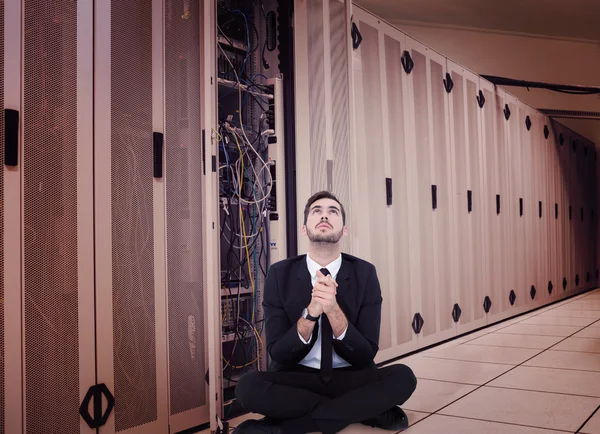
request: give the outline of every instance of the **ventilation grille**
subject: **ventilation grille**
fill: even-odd
[[[152,107],[152,0],[128,1],[112,0],[111,5],[111,126],[112,244],[113,316],[115,400],[115,428],[117,432],[157,420],[155,304],[154,275]]]
[[[25,329],[25,420],[27,433],[48,433],[75,434],[80,432],[80,416],[76,410],[80,403],[79,390],[77,212],[77,17],[76,2],[54,2],[29,0],[24,3],[24,33],[23,158],[24,301]]]
[[[328,0],[307,2],[308,26],[308,69],[311,84],[308,89],[309,95],[310,151],[312,183],[311,181],[311,193],[327,189],[326,152],[326,134],[325,79],[325,62],[323,2]]]
[[[198,168],[202,167],[200,111],[200,31],[198,2],[189,2],[190,19],[184,21],[178,11],[183,10],[184,0],[168,0],[166,4],[165,54],[166,114],[165,142],[166,148],[167,262],[169,326],[170,410],[172,415],[206,405],[204,329],[203,245],[202,230],[203,226],[202,173]],[[196,426],[202,421],[195,421]]]
[[[330,21],[330,49],[332,109],[331,118],[332,125],[333,153],[332,184],[334,192],[345,208],[347,219],[346,225],[350,226],[353,214],[350,199],[350,180],[349,139],[349,93],[348,73],[347,32],[345,3],[338,1],[329,1]],[[344,237],[342,243],[342,251],[351,251],[351,237]]]
[[[4,217],[3,213],[4,195],[4,180],[3,176],[4,170],[0,170],[0,299],[4,300],[4,233]],[[0,333],[0,432],[5,433],[5,403],[4,380],[4,333]],[[0,0],[0,109],[4,109],[4,0]],[[4,156],[4,113],[0,111],[0,156]],[[4,331],[4,307],[0,308],[0,326]]]
[[[547,109],[538,109],[543,114],[551,117],[570,118],[595,119],[600,119],[600,112],[582,111],[561,110]]]

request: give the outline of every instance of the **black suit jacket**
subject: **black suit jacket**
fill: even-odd
[[[310,304],[312,288],[311,277],[307,267],[306,254],[281,261],[271,266],[266,277],[263,302],[266,325],[267,351],[271,358],[270,370],[284,370],[298,364],[310,351],[317,339],[318,323],[314,328],[313,337],[308,345],[300,340],[297,330],[297,321],[301,316],[302,310]],[[333,340],[334,351],[355,368],[376,367],[373,360],[378,350],[382,302],[381,291],[375,267],[368,262],[350,255],[342,254],[342,264],[337,276],[337,301],[348,321],[348,328],[343,340]]]

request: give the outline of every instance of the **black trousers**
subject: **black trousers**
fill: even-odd
[[[244,375],[239,381],[236,388],[236,398],[244,409],[267,417],[282,420],[282,434],[303,434],[313,432],[321,432],[325,434],[337,433],[350,424],[362,422],[406,401],[416,388],[417,381],[411,369],[404,365],[398,364],[378,369],[372,368],[362,369],[348,368],[334,369],[331,380],[325,384],[320,378],[318,370],[299,365],[290,371],[264,372],[251,372]]]

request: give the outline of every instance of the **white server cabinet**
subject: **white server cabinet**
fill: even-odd
[[[454,205],[458,198],[452,194],[453,190],[453,175],[454,167],[452,158],[453,148],[450,138],[449,107],[449,92],[452,86],[448,81],[447,59],[430,49],[427,54],[428,60],[428,100],[430,121],[429,126],[429,136],[431,145],[432,169],[432,184],[437,186],[437,206],[432,215],[434,247],[434,264],[436,311],[435,319],[436,323],[436,334],[438,338],[453,337],[457,332],[456,324],[462,317],[461,306],[457,303],[456,290],[456,277],[455,268],[449,259],[453,256],[453,246],[455,242],[454,221],[456,217]],[[421,340],[420,346],[429,345],[427,340]]]
[[[362,237],[361,248],[368,248],[372,262],[376,265],[384,299],[379,359],[385,360],[396,356],[400,347],[404,352],[416,349],[417,342],[411,329],[413,302],[410,282],[411,274],[408,244],[408,231],[410,207],[408,202],[410,177],[407,164],[410,142],[410,128],[409,113],[406,107],[407,80],[399,62],[393,62],[401,57],[406,44],[404,35],[359,9],[354,11],[354,22],[364,41],[353,52],[352,70],[354,95],[365,103],[355,108],[356,119],[353,132],[357,144],[361,151],[361,163],[357,165],[359,172],[364,174],[366,187],[369,194],[361,200],[368,213],[362,212],[360,217],[369,229]]]
[[[155,2],[156,7],[164,9],[163,30],[157,36],[162,35],[163,44],[162,55],[158,57],[155,67],[164,70],[164,184],[165,244],[168,347],[168,402],[170,432],[177,432],[203,424],[209,420],[208,386],[206,379],[210,347],[207,342],[208,288],[214,288],[209,282],[218,271],[214,269],[207,248],[216,236],[212,232],[212,219],[208,211],[215,198],[207,188],[211,174],[203,154],[212,134],[204,118],[206,110],[203,106],[203,99],[213,102],[209,89],[202,80],[202,68],[211,54],[201,45],[205,28],[215,30],[203,10],[205,1],[165,0],[163,4]]]
[[[520,167],[520,180],[521,184],[520,193],[520,199],[523,199],[522,211],[522,215],[520,219],[523,238],[520,238],[521,246],[521,286],[525,300],[525,304],[532,304],[537,294],[534,284],[536,277],[536,272],[534,264],[537,259],[533,254],[533,244],[535,241],[535,235],[533,223],[534,205],[533,191],[534,187],[532,183],[536,181],[533,176],[532,153],[532,144],[531,131],[526,128],[526,119],[528,115],[527,107],[519,101],[517,101],[517,109],[515,113],[515,126],[518,131],[519,139],[519,149],[516,154],[521,162]],[[521,216],[521,208],[519,213]]]
[[[344,240],[343,249],[347,252],[354,251],[353,241],[359,242],[362,226],[355,224],[360,207],[354,213],[354,198],[364,198],[358,187],[351,184],[351,176],[359,175],[353,171],[352,163],[357,159],[352,157],[351,136],[349,132],[350,108],[350,43],[349,2],[334,0],[317,0],[308,2],[296,0],[294,9],[295,71],[296,173],[296,186],[297,208],[300,215],[308,198],[317,191],[328,190],[334,193],[344,205],[348,216],[347,224],[352,234]],[[307,242],[299,230],[298,252],[306,252]]]
[[[477,99],[480,81],[476,75],[453,63],[448,60],[450,77],[455,85],[450,93],[450,115],[454,154],[456,183],[454,192],[456,215],[456,243],[454,252],[460,277],[458,287],[458,303],[462,310],[462,315],[458,327],[458,332],[463,333],[472,329],[483,326],[486,322],[484,306],[486,287],[483,282],[487,272],[485,265],[487,253],[483,240],[484,235],[485,213],[483,197],[484,183],[482,159],[483,149],[481,145],[480,126],[481,121]]]
[[[205,252],[213,244],[207,196],[212,197],[202,169],[202,133],[206,96],[201,79],[201,9],[205,4],[174,0],[139,2],[0,2],[0,108],[0,143],[3,165],[0,181],[0,221],[2,252],[0,267],[2,326],[0,432],[20,433],[165,432],[190,428],[208,421],[206,374],[206,284],[212,277]],[[97,415],[94,400],[101,394],[102,410]],[[11,162],[15,150],[19,157]]]
[[[504,289],[503,224],[501,182],[500,171],[501,163],[504,159],[499,151],[499,144],[498,129],[496,119],[498,109],[497,105],[498,99],[493,85],[485,80],[479,79],[480,92],[476,100],[481,107],[480,116],[480,134],[483,151],[482,159],[486,172],[485,195],[482,201],[482,205],[485,209],[484,248],[486,252],[487,270],[484,274],[486,283],[486,291],[482,305],[486,314],[486,320],[488,324],[495,314],[503,311],[508,302]]]
[[[535,198],[537,205],[536,225],[538,226],[537,255],[540,255],[541,260],[538,264],[538,290],[541,300],[550,301],[552,296],[549,290],[549,284],[552,279],[550,268],[551,259],[554,252],[550,249],[548,224],[549,220],[548,216],[549,206],[549,171],[547,165],[547,142],[544,136],[543,126],[545,125],[545,121],[544,116],[532,111],[532,128],[534,140],[533,152],[534,150],[534,160],[536,163],[536,175],[538,186],[537,196]]]
[[[494,296],[490,297],[492,313],[487,322],[495,322],[510,314],[511,302],[511,294],[513,283],[515,265],[512,251],[513,241],[510,231],[512,219],[512,213],[515,207],[511,200],[510,181],[510,163],[508,151],[508,139],[507,122],[505,118],[505,112],[507,101],[507,93],[496,89],[494,121],[496,136],[496,151],[498,171],[498,190],[496,200],[495,209],[501,234],[498,248],[501,266],[499,273],[498,282]],[[494,305],[499,306],[494,311]]]
[[[560,266],[562,253],[560,249],[561,235],[559,228],[558,212],[559,206],[559,198],[558,191],[559,187],[558,166],[556,163],[558,138],[555,131],[555,127],[549,118],[544,117],[544,128],[547,128],[547,138],[543,146],[546,157],[547,171],[549,192],[547,200],[549,204],[545,207],[548,224],[548,231],[549,249],[551,253],[551,259],[549,273],[551,285],[552,297],[554,299],[559,297],[561,293],[561,277]]]
[[[525,305],[528,297],[525,260],[526,256],[525,251],[526,245],[525,238],[526,232],[525,217],[525,203],[523,181],[523,149],[521,145],[521,132],[522,124],[519,120],[518,105],[518,100],[507,94],[504,109],[507,128],[506,132],[507,146],[507,161],[509,185],[509,194],[508,201],[510,205],[510,222],[509,231],[512,241],[510,257],[513,262],[512,273],[509,277],[511,290],[515,293],[514,307],[521,307]]]
[[[203,124],[202,97],[212,97],[203,87],[201,79],[202,57],[201,37],[203,16],[202,3],[173,0],[150,0],[143,2],[103,2],[95,4],[95,112],[96,284],[98,379],[114,392],[115,409],[103,430],[107,432],[162,432],[187,429],[208,421],[207,352],[207,284],[212,276],[206,256],[212,218],[207,203],[212,196],[205,178],[212,176],[204,158],[206,134]]]
[[[3,151],[2,207],[3,221],[3,252],[11,252],[2,261],[3,300],[2,311],[2,424],[0,431],[14,433],[69,433],[92,432],[81,418],[78,409],[90,386],[95,384],[94,335],[94,303],[93,258],[93,226],[90,217],[93,213],[92,142],[92,76],[88,73],[92,64],[92,37],[81,31],[91,20],[91,5],[84,2],[55,3],[10,1],[1,3],[3,54],[2,64],[3,122],[2,140],[7,139]]]
[[[434,213],[445,213],[449,219],[451,203],[450,198],[452,184],[446,179],[436,179],[433,155],[436,151],[436,143],[431,126],[433,119],[432,92],[432,64],[441,65],[438,55],[416,41],[407,37],[407,49],[415,66],[409,75],[410,94],[408,107],[411,113],[414,146],[416,150],[417,187],[418,219],[419,223],[420,285],[414,315],[421,318],[422,327],[415,330],[419,347],[426,346],[436,340],[440,334],[449,337],[456,334],[454,326],[442,331],[442,316],[451,315],[452,307],[442,303],[453,296],[453,287],[439,287],[435,268],[438,243],[436,236],[437,230],[435,226],[438,221]],[[444,74],[437,77],[443,80]]]
[[[366,150],[359,172],[364,174],[365,194],[360,202],[369,212],[362,217],[367,227],[379,230],[370,230],[361,243],[361,250],[368,246],[370,260],[376,265],[385,305],[382,311],[381,332],[379,345],[382,351],[391,348],[393,339],[392,332],[397,330],[392,326],[391,295],[394,291],[389,287],[394,281],[390,275],[392,271],[393,245],[389,236],[393,230],[392,211],[386,204],[386,178],[390,178],[391,167],[389,153],[389,134],[384,136],[384,126],[388,121],[384,116],[383,104],[387,104],[387,97],[384,93],[383,86],[386,71],[382,63],[386,57],[381,53],[379,32],[376,23],[363,21],[357,16],[357,25],[364,40],[353,55],[353,80],[359,85],[355,88],[356,96],[365,103],[356,108],[356,125],[355,130],[357,146]]]
[[[559,160],[560,170],[560,192],[562,200],[562,206],[560,210],[560,217],[563,236],[563,242],[562,249],[563,253],[562,276],[562,281],[563,291],[570,290],[570,285],[573,281],[571,278],[571,239],[569,214],[570,204],[569,190],[570,186],[569,161],[570,137],[567,129],[561,128],[562,140],[559,136],[560,148]]]
[[[411,162],[415,154],[414,142],[412,138],[412,127],[408,105],[408,79],[397,59],[401,58],[406,48],[406,39],[404,35],[383,22],[380,28],[380,53],[386,53],[380,60],[385,79],[383,83],[383,123],[387,122],[388,130],[384,129],[389,150],[389,164],[386,168],[391,179],[391,203],[388,221],[390,256],[390,281],[392,282],[389,306],[392,311],[392,347],[389,355],[398,354],[398,350],[405,352],[416,349],[416,337],[410,325],[413,319],[415,294],[413,282],[416,273],[411,260],[411,245],[410,241],[412,228],[417,228],[417,217],[414,204],[418,202],[415,180],[415,167]],[[379,357],[384,360],[385,352]]]

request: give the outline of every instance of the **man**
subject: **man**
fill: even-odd
[[[265,283],[263,304],[266,321],[267,351],[271,358],[270,372],[249,372],[241,378],[236,388],[236,396],[241,405],[249,411],[265,415],[265,419],[247,421],[239,425],[234,434],[300,434],[318,432],[325,434],[337,433],[350,424],[357,423],[398,431],[408,427],[406,414],[397,406],[405,402],[415,390],[417,380],[409,367],[400,364],[377,369],[373,360],[378,350],[382,297],[375,267],[368,262],[341,252],[341,240],[347,233],[344,208],[334,195],[325,191],[314,194],[306,203],[302,232],[309,240],[308,254],[278,262],[270,267]]]

